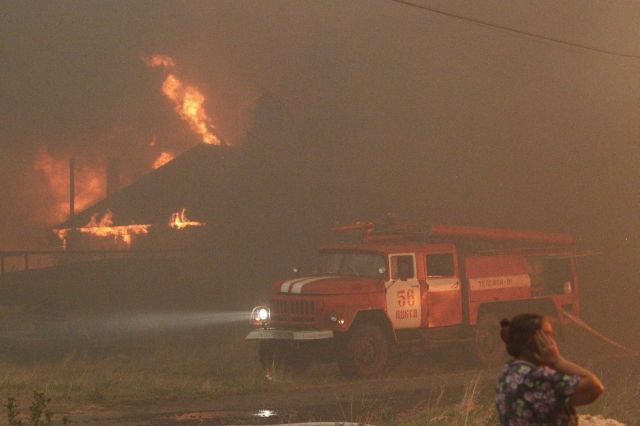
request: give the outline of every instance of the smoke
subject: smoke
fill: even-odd
[[[248,323],[251,313],[247,311],[206,311],[202,312],[160,312],[139,314],[135,313],[123,313],[97,317],[70,319],[51,327],[58,330],[60,334],[91,337],[105,336],[118,337],[134,336],[199,329],[235,324],[243,322]]]

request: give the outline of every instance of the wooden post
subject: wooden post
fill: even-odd
[[[69,163],[69,218],[71,223],[71,227],[75,226],[75,158],[70,158]]]

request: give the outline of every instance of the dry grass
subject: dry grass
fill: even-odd
[[[441,399],[437,398],[432,402],[428,402],[415,407],[411,410],[399,414],[395,419],[394,424],[403,425],[433,425],[452,426],[485,425],[497,424],[498,420],[493,400],[493,388],[480,386],[480,376],[476,376],[466,387],[461,400],[458,404],[441,404]],[[598,373],[608,382],[606,391],[596,403],[578,408],[578,412],[589,416],[600,416],[606,419],[612,419],[629,426],[640,425],[640,363],[636,360],[626,360],[623,365],[607,364],[607,367]],[[603,424],[617,424],[612,422]]]
[[[242,393],[266,387],[256,361],[254,349],[243,341],[244,333],[233,336],[201,333],[197,336],[158,336],[137,341],[95,341],[91,345],[68,342],[66,353],[59,355],[60,349],[55,349],[55,355],[48,354],[46,344],[38,348],[41,360],[33,359],[26,363],[18,359],[4,359],[0,361],[0,394],[5,399],[9,396],[20,398],[28,397],[34,389],[40,389],[55,401],[81,402],[105,402],[132,401]]]
[[[371,410],[366,410],[365,403],[356,401],[355,410],[359,415],[353,416],[354,407],[353,400],[350,405],[342,403],[340,407],[345,421],[354,421],[359,423],[410,426],[416,425],[461,426],[490,425],[499,424],[494,402],[494,389],[490,381],[483,380],[486,373],[481,373],[473,377],[465,387],[458,402],[444,401],[445,387],[433,396],[404,410],[392,405],[379,404]],[[606,370],[600,372],[601,376],[609,381],[605,394],[594,404],[578,408],[578,412],[586,418],[603,418],[602,422],[596,424],[624,424],[628,426],[640,426],[640,365],[637,361],[629,360],[624,366],[609,364]]]
[[[395,424],[408,425],[438,425],[457,426],[488,425],[497,423],[497,416],[493,405],[486,402],[488,391],[486,386],[482,386],[483,373],[479,373],[466,385],[459,402],[452,404],[442,404],[443,389],[434,401],[429,401],[424,405],[419,405],[408,411],[399,415],[395,420]]]
[[[255,343],[243,341],[248,327],[244,325],[184,334],[141,336],[127,340],[98,339],[77,341],[67,340],[61,348],[48,341],[29,345],[30,359],[24,360],[18,347],[14,353],[0,353],[0,398],[4,401],[14,396],[22,407],[27,405],[34,390],[42,391],[51,399],[54,412],[68,414],[72,420],[74,411],[90,411],[95,407],[118,407],[159,403],[166,401],[206,400],[236,395],[285,395],[329,387],[356,384],[341,379],[335,367],[317,366],[304,379],[286,378],[275,383],[265,380],[257,360]],[[322,402],[334,420],[372,424],[415,425],[474,425],[495,424],[497,420],[493,400],[493,379],[488,372],[479,374],[468,372],[470,377],[467,385],[456,390],[447,384],[435,389],[428,397],[399,397],[392,392],[368,394],[354,393],[348,396],[332,394]],[[600,372],[607,386],[607,392],[596,404],[580,409],[580,412],[616,419],[629,425],[637,425],[640,417],[640,367],[637,362],[625,366],[621,371],[618,364]],[[326,420],[321,413],[307,413],[291,409],[280,419],[293,421]]]

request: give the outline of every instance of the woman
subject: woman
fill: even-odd
[[[540,314],[529,313],[515,316],[512,320],[501,320],[501,338],[506,344],[507,351],[514,359],[507,363],[500,376],[497,388],[496,402],[501,424],[510,426],[523,425],[548,425],[561,426],[578,424],[574,407],[591,403],[603,392],[604,387],[599,378],[589,371],[567,360],[561,356],[554,338],[552,324]]]

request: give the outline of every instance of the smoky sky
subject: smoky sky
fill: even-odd
[[[40,230],[46,228],[50,194],[32,164],[41,147],[62,158],[75,155],[80,167],[103,167],[108,157],[122,158],[124,176],[130,181],[149,171],[152,158],[163,148],[178,153],[199,142],[160,91],[163,73],[146,66],[142,58],[153,53],[165,53],[177,60],[180,76],[206,94],[206,107],[222,135],[233,145],[257,146],[261,139],[254,114],[264,97],[275,99],[287,143],[267,147],[264,152],[284,164],[291,164],[291,180],[302,176],[309,180],[297,186],[316,185],[314,170],[331,170],[337,181],[320,183],[329,190],[346,184],[358,189],[373,218],[391,210],[409,220],[426,218],[443,222],[570,231],[591,245],[614,247],[632,260],[638,258],[640,165],[640,60],[613,56],[501,31],[381,0],[325,1],[4,1],[0,2],[0,133],[2,152],[0,159],[1,198],[0,248],[32,247]],[[640,5],[633,2],[468,2],[424,1],[430,6],[521,30],[624,53],[640,54]],[[154,136],[157,140],[155,151],[148,146]],[[347,207],[344,220],[353,220]]]

